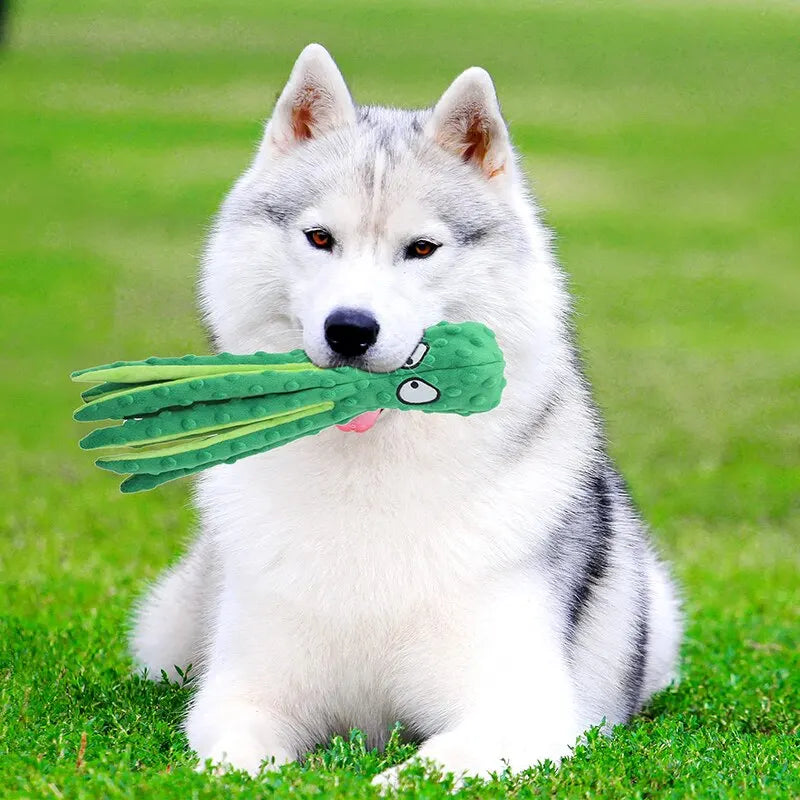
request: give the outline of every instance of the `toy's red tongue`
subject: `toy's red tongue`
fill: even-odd
[[[335,425],[339,430],[347,432],[363,433],[369,430],[374,425],[383,410],[381,409],[374,411],[365,412],[357,416],[345,424]]]

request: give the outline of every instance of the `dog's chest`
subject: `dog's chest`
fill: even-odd
[[[248,471],[236,476],[236,490],[216,484],[203,500],[209,523],[218,533],[226,586],[237,597],[235,626],[247,632],[241,655],[269,681],[292,687],[288,695],[300,698],[310,720],[326,720],[330,730],[314,731],[317,736],[356,725],[377,736],[396,720],[406,718],[405,707],[417,691],[444,704],[455,689],[450,671],[481,598],[478,587],[488,567],[498,524],[497,511],[482,509],[468,483],[442,473],[415,474],[387,465],[385,474],[363,476],[363,485],[339,480],[334,485],[310,463],[303,483],[287,471],[271,470],[269,503],[258,490],[258,475]]]
[[[349,448],[349,435],[334,431],[263,459],[247,459],[217,473],[202,486],[200,501],[208,526],[215,532],[227,587],[238,599],[230,622],[237,632],[236,653],[266,686],[281,686],[281,698],[293,698],[309,725],[320,725],[309,734],[318,737],[353,726],[366,730],[376,740],[398,718],[422,734],[425,720],[443,720],[458,706],[460,663],[473,648],[466,640],[482,615],[489,586],[512,564],[524,560],[532,536],[537,537],[537,520],[526,512],[530,493],[528,481],[514,480],[490,464],[477,440],[438,440],[432,435],[407,436],[384,453],[364,435]]]
[[[378,745],[396,720],[412,725],[423,705],[436,706],[436,712],[422,717],[438,719],[454,706],[458,688],[453,671],[462,653],[464,632],[478,611],[479,598],[473,574],[468,588],[452,566],[458,554],[443,551],[442,543],[413,539],[414,545],[396,528],[381,535],[374,526],[379,520],[359,521],[346,514],[335,514],[312,522],[319,535],[297,540],[289,534],[295,528],[290,522],[282,545],[267,562],[239,563],[231,575],[238,583],[237,594],[243,600],[239,609],[249,641],[246,656],[265,684],[282,686],[281,696],[303,717],[311,739],[320,739],[356,727],[367,733],[370,742]],[[349,529],[349,546],[344,545],[335,532]]]
[[[380,490],[366,485],[349,494],[322,490],[309,494],[293,493],[288,489],[265,504],[258,493],[241,492],[236,508],[220,520],[226,527],[223,557],[233,576],[251,576],[248,591],[258,594],[261,588],[283,606],[294,606],[302,616],[361,620],[366,615],[397,626],[419,606],[435,605],[435,597],[456,592],[463,579],[471,580],[484,568],[496,529],[501,523],[495,514],[492,520],[462,490],[446,485],[420,487],[419,483],[396,476],[395,481],[385,481]]]

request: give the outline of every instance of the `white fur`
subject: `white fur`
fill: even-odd
[[[422,743],[420,753],[457,775],[525,768],[547,758],[558,761],[590,725],[625,720],[621,695],[638,583],[650,586],[652,642],[645,679],[647,697],[674,676],[680,625],[673,587],[623,499],[616,500],[608,582],[599,587],[572,652],[565,645],[563,593],[545,555],[603,449],[597,418],[573,359],[566,322],[570,305],[534,207],[527,196],[487,73],[473,68],[456,80],[433,112],[421,112],[419,134],[393,130],[413,123],[380,108],[358,118],[338,69],[320,46],[310,46],[299,58],[254,162],[225,202],[207,252],[202,282],[203,309],[220,348],[237,352],[302,346],[322,366],[331,362],[322,327],[327,313],[340,306],[366,308],[380,321],[381,333],[365,367],[381,371],[400,367],[428,325],[458,314],[492,326],[506,355],[508,385],[500,408],[473,418],[389,411],[363,436],[330,430],[269,453],[211,469],[196,485],[202,532],[186,557],[156,585],[140,607],[131,645],[137,662],[155,676],[192,662],[199,678],[185,728],[198,757],[256,772],[263,760],[280,765],[336,732],[359,726],[378,745],[397,719]],[[461,163],[456,152],[465,111],[489,132],[482,163]],[[460,244],[445,211],[478,226],[478,208],[498,213],[488,243]],[[321,98],[309,111],[319,127],[310,142],[293,141],[290,122],[296,99]],[[554,387],[558,387],[559,408],[528,443],[513,441],[522,421],[544,417]],[[425,261],[403,261],[403,244],[422,235],[443,244]],[[254,198],[280,205],[283,186],[297,214],[260,219],[252,213]],[[338,244],[331,253],[312,249],[302,231],[321,224],[332,232]],[[454,200],[444,209],[429,193],[450,183]],[[510,234],[497,236],[508,218]],[[567,545],[578,556],[581,544]]]

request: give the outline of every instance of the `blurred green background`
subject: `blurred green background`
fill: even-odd
[[[0,788],[3,796],[232,796],[257,791],[242,777],[216,783],[195,773],[176,725],[187,691],[127,679],[125,616],[142,585],[179,553],[192,524],[187,484],[126,498],[76,445],[82,429],[69,418],[79,394],[66,378],[71,369],[120,358],[207,350],[194,308],[194,277],[208,223],[229,185],[247,163],[275,97],[303,45],[318,40],[332,50],[359,103],[432,105],[456,73],[474,63],[489,69],[576,294],[578,331],[618,461],[686,590],[689,625],[684,683],[658,699],[647,716],[610,742],[597,741],[558,774],[536,773],[525,784],[496,786],[476,794],[679,796],[800,795],[797,762],[800,696],[800,266],[800,6],[794,3],[723,2],[331,2],[35,0],[13,3],[0,54],[0,525]],[[379,757],[360,752],[356,738],[260,787],[266,793],[369,795],[367,775],[379,767]],[[88,744],[76,767],[82,732]]]

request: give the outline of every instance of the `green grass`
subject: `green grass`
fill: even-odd
[[[9,40],[0,56],[0,449],[0,797],[370,797],[369,776],[408,750],[395,744],[385,756],[365,751],[359,737],[336,741],[307,762],[257,783],[237,774],[218,779],[196,774],[178,725],[189,689],[131,679],[125,648],[125,621],[135,596],[180,550],[194,523],[186,483],[128,498],[77,449],[80,428],[69,417],[78,397],[67,372],[115,358],[205,350],[193,309],[193,277],[206,226],[226,187],[247,162],[270,104],[303,44],[316,39],[330,46],[361,101],[428,105],[459,70],[475,62],[490,68],[578,295],[578,329],[619,462],[685,588],[689,625],[684,651],[684,680],[611,740],[594,737],[557,774],[543,768],[522,779],[466,789],[472,797],[791,797],[800,795],[800,505],[800,289],[798,225],[800,218],[800,9],[788,3],[478,3],[173,1],[15,2]],[[444,797],[445,789],[412,775],[408,796]]]

